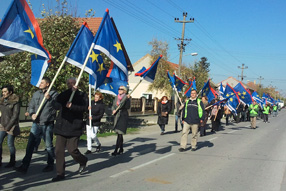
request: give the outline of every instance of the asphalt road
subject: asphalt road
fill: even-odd
[[[103,146],[102,152],[88,155],[89,160],[87,170],[83,175],[77,175],[78,166],[67,153],[66,160],[66,180],[54,183],[50,180],[57,172],[41,173],[41,169],[45,167],[45,151],[34,154],[32,163],[28,172],[24,175],[11,170],[7,170],[2,167],[0,171],[0,190],[81,190],[124,191],[148,190],[165,191],[173,190],[182,191],[186,190],[203,191],[286,191],[286,179],[285,175],[286,155],[285,147],[286,143],[286,110],[282,110],[276,118],[269,117],[270,123],[263,123],[261,119],[257,121],[258,129],[250,129],[250,122],[243,122],[226,126],[223,119],[221,131],[214,134],[207,130],[207,136],[199,137],[198,149],[194,151],[178,152],[181,133],[173,133],[174,127],[174,116],[170,117],[170,122],[165,135],[161,136],[159,127],[155,125],[146,127],[135,134],[124,136],[124,154],[115,157],[109,156],[113,150],[116,137],[100,138]],[[17,161],[22,160],[23,154],[17,154]],[[79,148],[83,152],[87,151],[84,144]],[[7,156],[2,162],[8,161]]]

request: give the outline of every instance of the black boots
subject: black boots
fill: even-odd
[[[10,168],[14,167],[16,163],[15,159],[15,155],[10,155],[10,159],[9,163],[4,167],[6,168]]]

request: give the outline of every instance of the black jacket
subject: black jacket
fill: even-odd
[[[73,90],[69,89],[57,96],[56,101],[52,102],[55,109],[60,110],[56,120],[56,123],[54,129],[54,134],[69,137],[78,137],[82,135],[83,129],[85,126],[83,119],[84,114],[87,110],[88,106],[88,98],[86,94],[85,93],[78,90],[76,91],[72,101],[72,105],[71,108],[67,108],[66,105],[69,100],[72,91]]]
[[[102,100],[97,101],[99,102],[92,101],[91,104],[91,110],[92,122],[92,126],[100,126],[100,121],[104,114],[105,110],[105,106]],[[87,119],[87,125],[89,125],[89,119]],[[87,112],[89,112],[88,110]]]
[[[199,124],[200,122],[200,120],[204,120],[205,118],[204,104],[201,100],[200,104],[203,111],[203,114],[201,118],[199,116],[198,112],[198,108],[197,99],[193,100],[189,99],[187,107],[187,117],[185,117],[186,105],[186,103],[183,109],[182,116],[183,121],[184,121],[189,124]]]
[[[170,114],[172,107],[171,109],[171,105],[169,101],[165,104],[159,103],[158,106],[157,111],[158,117],[157,124],[161,125],[168,124],[169,112]],[[161,116],[162,112],[168,112],[167,116],[162,116],[162,114]]]

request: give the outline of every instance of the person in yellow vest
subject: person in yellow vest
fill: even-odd
[[[250,114],[251,127],[252,129],[256,129],[256,118],[258,114],[259,110],[259,107],[256,101],[254,100],[252,104],[250,105],[248,109]]]
[[[273,117],[276,117],[278,113],[278,107],[276,103],[273,107]]]
[[[187,137],[191,128],[192,133],[192,137],[191,142],[192,149],[190,150],[194,151],[197,149],[198,129],[199,125],[203,123],[203,121],[205,118],[204,106],[203,102],[199,99],[197,98],[197,94],[196,90],[192,90],[191,92],[191,96],[186,102],[183,109],[182,118],[183,124],[184,124],[182,133],[180,146],[179,151],[181,152],[186,151],[187,143]]]
[[[270,107],[268,102],[263,108],[263,112],[264,120],[265,123],[270,123],[268,120],[268,116],[270,111]]]

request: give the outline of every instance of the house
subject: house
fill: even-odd
[[[147,54],[133,64],[134,71],[129,75],[129,86],[130,90],[133,90],[135,86],[139,83],[141,77],[135,76],[135,73],[139,71],[144,65],[145,68],[149,68],[152,63],[153,59],[151,55],[149,54]],[[147,99],[151,99],[149,100],[156,98],[160,99],[161,97],[165,95],[165,93],[164,92],[156,91],[148,91],[149,85],[152,83],[145,80],[143,80],[140,84],[134,91],[132,94],[133,99],[134,98],[139,98],[144,97]],[[179,66],[177,64],[167,61],[167,62],[173,69],[177,70]],[[166,77],[167,79],[167,74]]]
[[[222,82],[223,87],[224,86],[225,87],[227,83],[232,87],[235,87],[240,81],[235,78],[231,76],[226,79],[218,83],[217,86],[219,87]],[[253,87],[251,83],[249,87],[247,84],[246,84],[242,82],[243,86],[248,89],[249,89],[251,94],[252,92],[256,91],[256,87],[255,89],[254,86]]]

